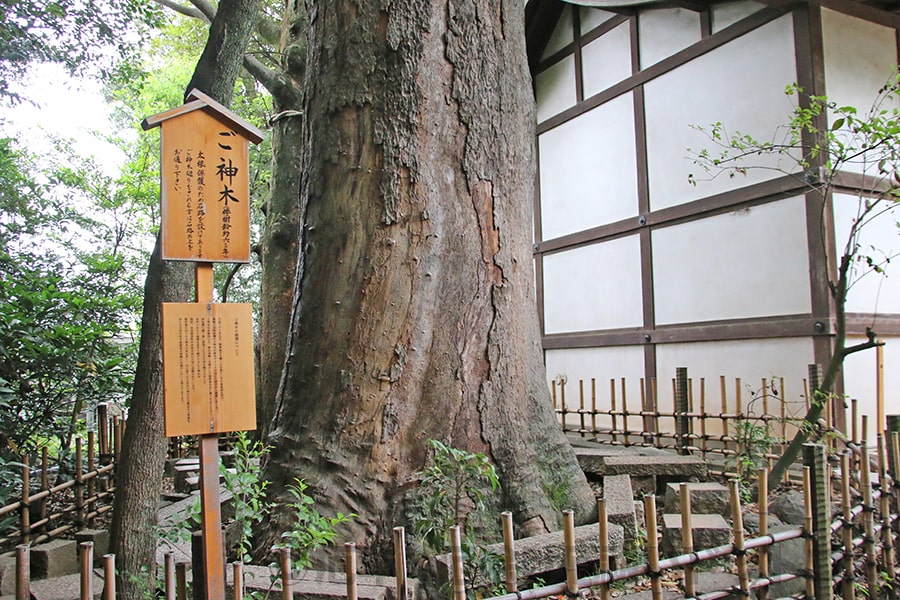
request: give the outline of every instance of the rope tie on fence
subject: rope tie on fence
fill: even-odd
[[[732,595],[746,597],[750,597],[752,593],[748,590],[744,590],[737,586],[732,586],[730,592]]]

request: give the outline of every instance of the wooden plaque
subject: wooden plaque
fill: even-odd
[[[251,430],[256,428],[252,310],[250,304],[162,303],[163,363],[165,407],[165,430],[168,437]]]
[[[248,157],[249,140],[202,108],[181,114],[162,123],[161,150],[162,254],[164,260],[243,263],[250,261],[250,240]]]

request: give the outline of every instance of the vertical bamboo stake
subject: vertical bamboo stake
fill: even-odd
[[[562,421],[563,428],[563,432],[567,432],[567,410],[566,403],[565,390],[566,380],[561,378],[560,382],[560,410]]]
[[[501,516],[504,546],[505,574],[506,593],[514,593],[518,591],[517,582],[517,576],[515,560],[513,520],[513,514],[509,511],[503,511]]]
[[[102,600],[115,600],[116,596],[116,582],[115,555],[111,554],[105,554],[103,557],[104,573],[104,586],[102,596]]]
[[[805,563],[806,583],[806,597],[811,598],[815,598],[815,586],[813,577],[814,561],[813,524],[812,497],[811,468],[807,465],[803,465],[803,479],[804,505],[806,510],[806,514],[804,518],[804,529],[806,533],[806,559]]]
[[[293,600],[291,581],[291,563],[290,548],[282,548],[279,553],[280,567],[282,583],[282,600]]]
[[[576,596],[578,592],[577,577],[577,562],[575,544],[574,519],[574,511],[570,510],[563,510],[564,528],[565,561],[566,583],[566,595],[571,598]]]
[[[585,404],[584,381],[585,380],[579,379],[579,407],[578,411],[579,417],[579,435],[584,438],[585,430]]]
[[[15,596],[16,600],[30,600],[31,596],[30,585],[30,544],[21,544],[16,547],[16,589]]]
[[[79,544],[79,548],[80,594],[81,600],[93,600],[93,579],[92,575],[93,551],[93,542],[83,542]]]
[[[768,535],[768,473],[767,469],[763,468],[757,471],[758,499],[759,529],[758,535],[761,537]],[[760,577],[765,579],[769,577],[769,546],[761,546],[758,551],[758,565]],[[769,596],[769,586],[762,586],[757,594],[758,600],[767,600]]]
[[[623,420],[623,442],[625,446],[629,446],[629,439],[628,441],[630,427],[629,422],[626,391],[625,378],[621,378],[621,396]]]
[[[405,529],[402,527],[394,527],[393,532],[394,551],[395,561],[396,595],[397,600],[408,600],[407,566],[405,542]]]
[[[83,440],[79,436],[76,440],[75,488],[74,490],[75,496],[76,519],[78,524],[84,523],[84,493],[83,470],[82,459],[83,461]]]
[[[551,402],[555,412],[558,412],[557,407],[558,407],[557,398],[557,386],[558,382],[554,379],[551,384]]]
[[[851,440],[854,446],[859,443],[858,420],[858,402],[856,398],[851,398],[851,417],[852,421],[851,432]]]
[[[727,416],[728,412],[726,382],[725,375],[720,375],[720,398],[721,402],[720,411],[720,416],[723,433],[722,434],[723,448],[726,452],[729,448],[728,435],[728,420]]]
[[[597,425],[596,421],[597,417],[597,407],[596,384],[596,379],[591,377],[591,430],[592,434],[596,439],[597,431]]]
[[[89,431],[88,434],[87,461],[87,469],[88,473],[93,473],[95,466],[95,439],[96,435],[94,431]],[[91,511],[92,506],[95,506],[93,499],[95,493],[96,487],[95,483],[96,477],[91,477],[86,484],[86,503],[88,512]]]
[[[598,517],[599,539],[599,551],[598,568],[601,573],[610,571],[608,528],[608,513],[605,499],[598,499]],[[600,588],[599,600],[609,600],[610,594],[610,589],[608,584],[603,584]]]
[[[675,423],[676,445],[678,454],[683,455],[688,454],[689,438],[689,424],[687,415],[688,411],[688,385],[687,368],[683,367],[676,368],[675,390]]]
[[[700,378],[700,406],[701,448],[701,456],[704,461],[707,460],[708,453],[706,421],[708,417],[706,407],[705,384],[705,378]]]
[[[842,548],[843,554],[842,558],[844,570],[842,584],[842,596],[844,600],[855,600],[855,580],[853,554],[853,534],[851,508],[850,473],[850,457],[845,453],[840,456],[841,474],[841,505],[843,522],[841,530]]]
[[[460,527],[458,525],[450,527],[452,570],[453,594],[453,600],[465,600],[466,596],[465,589],[464,569],[462,556]]]
[[[892,536],[890,506],[890,496],[883,490],[879,499],[880,503],[881,525],[882,543],[882,568],[885,573],[894,573],[896,569],[893,541]]]
[[[358,596],[357,577],[357,555],[355,542],[347,542],[345,545],[345,564],[347,595],[347,600],[357,600]]]
[[[876,346],[876,414],[877,418],[876,433],[882,434],[885,429],[884,367],[884,358],[883,345],[880,344]]]
[[[900,493],[897,493],[897,488],[900,487],[900,432],[896,431],[891,431],[891,454],[890,458],[892,462],[891,471],[891,476],[894,483],[895,509],[900,514]]]
[[[735,560],[737,568],[741,593],[745,597],[749,597],[749,577],[747,567],[747,558],[745,553],[743,524],[741,508],[739,481],[736,479],[729,479],[731,513],[732,517]]]
[[[30,530],[30,513],[29,509],[30,499],[30,474],[29,459],[27,455],[23,455],[21,459],[23,466],[22,472],[21,511],[21,538],[23,543],[27,544],[31,541]]]
[[[180,562],[176,564],[176,594],[177,600],[187,600],[187,562]]]
[[[784,377],[779,378],[780,402],[780,415],[781,433],[780,437],[781,441],[781,453],[783,454],[787,447],[787,425],[786,406],[787,402],[785,394],[785,390]],[[788,470],[785,470],[785,481],[788,481]]]
[[[243,572],[243,565],[239,560],[231,564],[233,571],[232,577],[233,587],[233,600],[243,600],[244,593]]]
[[[616,390],[615,379],[610,379],[610,402],[611,410],[610,408],[612,435],[612,441],[615,445],[616,439],[617,424],[616,401]]]
[[[832,600],[833,596],[831,570],[830,543],[830,514],[829,493],[830,481],[826,456],[826,448],[822,445],[808,443],[803,445],[804,462],[810,469],[810,500],[812,533],[814,588],[814,593],[816,600]]]
[[[864,547],[866,554],[865,573],[870,597],[877,597],[878,587],[877,559],[874,536],[872,489],[867,445],[864,439],[860,446],[860,485],[863,498],[863,508],[862,517],[864,532]]]
[[[657,381],[656,377],[652,377],[650,387],[651,399],[650,399],[654,414],[653,417],[653,435],[656,442],[656,447],[661,447],[661,441],[659,423],[659,415],[658,392]]]
[[[692,554],[694,550],[692,525],[691,502],[690,490],[687,483],[681,483],[679,487],[682,533],[682,550],[681,554]],[[685,597],[694,597],[695,593],[694,566],[689,564],[684,566],[684,587]]]
[[[50,489],[49,480],[49,448],[45,446],[42,447],[41,464],[41,492]],[[47,508],[49,503],[49,499],[44,499],[39,506],[39,520],[43,521],[47,515]],[[43,525],[41,530],[45,529]]]
[[[166,552],[164,556],[165,597],[166,600],[175,600],[176,596],[176,579],[174,554],[171,552]]]
[[[659,552],[657,534],[657,518],[655,500],[655,495],[646,495],[644,498],[644,505],[647,540],[647,549],[649,574],[651,578],[651,592],[653,600],[661,600],[662,594],[659,567]]]

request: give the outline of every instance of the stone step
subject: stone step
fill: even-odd
[[[716,482],[709,481],[705,482],[686,482],[690,494],[691,508],[692,513],[701,514],[713,514],[730,515],[730,496],[728,488]],[[675,514],[681,512],[680,483],[668,483],[666,487],[664,506],[664,513]]]
[[[637,536],[637,520],[635,512],[634,495],[630,475],[611,475],[603,478],[603,498],[606,502],[607,517],[608,523],[613,523],[623,527],[624,539],[626,543],[634,542]]]
[[[339,600],[347,597],[346,576],[343,572],[334,572],[305,570],[295,573],[291,580],[291,589],[294,600]],[[357,593],[360,600],[396,600],[396,581],[393,577],[373,575],[357,574]],[[272,572],[266,567],[246,566],[244,570],[245,578],[245,586],[246,590],[281,591],[281,584],[279,578],[272,585]],[[417,598],[418,580],[408,578],[407,583],[411,598]]]
[[[721,514],[692,514],[691,521],[694,550],[712,548],[732,543],[732,528]],[[682,519],[680,514],[662,514],[662,536],[661,551],[666,557],[676,556],[682,554]]]
[[[520,584],[531,578],[563,569],[565,565],[564,533],[560,531],[515,540],[514,546],[516,569]],[[575,527],[575,547],[577,561],[579,566],[597,562],[599,556],[599,546],[598,523]],[[608,539],[611,569],[624,568],[624,534],[621,525],[608,524]],[[435,557],[432,572],[436,579],[436,590],[450,581],[451,565],[451,554],[443,554]],[[504,548],[502,543],[487,546],[488,550],[503,556]]]

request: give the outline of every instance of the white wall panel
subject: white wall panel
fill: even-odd
[[[569,56],[538,74],[535,78],[536,91],[537,119],[539,123],[575,105],[576,101],[575,61],[573,56]]]
[[[639,34],[640,68],[644,69],[676,53],[701,39],[700,20],[699,13],[681,8],[667,8],[663,9],[649,9],[640,11],[638,19]]]
[[[555,388],[557,407],[561,407],[562,399],[561,385],[565,384],[565,406],[570,410],[579,408],[583,396],[585,409],[592,409],[594,405],[592,398],[596,398],[596,410],[609,410],[612,405],[612,394],[610,390],[610,380],[615,380],[615,398],[617,411],[622,409],[622,378],[625,378],[625,397],[629,411],[639,412],[641,405],[640,379],[644,376],[643,348],[638,346],[627,347],[590,348],[547,350],[545,354],[546,372],[551,389]],[[596,421],[597,427],[610,427],[611,419],[607,416],[597,416]],[[567,426],[581,426],[580,415],[567,415]],[[633,430],[641,427],[641,417],[629,417],[629,425]],[[589,415],[584,422],[590,428],[591,422]],[[623,423],[619,419],[616,426],[621,427]]]
[[[583,48],[583,61],[584,93],[585,97],[589,97],[632,75],[631,42],[630,29],[627,22],[620,25],[592,42]]]
[[[825,9],[822,12],[826,92],[828,98],[839,106],[854,106],[863,117],[872,107],[878,95],[878,91],[897,69],[896,33],[894,29]],[[874,165],[866,165],[862,160],[846,167],[850,171],[863,172],[865,168],[869,174],[877,175]],[[883,108],[892,109],[898,107],[897,100]]]
[[[705,134],[692,129],[691,125],[706,127],[715,122],[723,122],[731,132],[739,131],[770,140],[778,126],[788,121],[793,107],[791,99],[784,94],[785,86],[796,81],[792,23],[791,16],[786,15],[646,84],[645,88],[651,208],[657,210],[780,175],[770,170],[753,170],[745,177],[730,179],[725,176],[693,186],[687,181],[689,173],[702,174],[688,157],[690,148],[697,152],[705,148],[712,152],[716,149]],[[753,157],[751,164],[767,166],[778,165],[778,160]],[[792,161],[782,159],[783,168],[792,168]]]
[[[715,33],[731,25],[756,12],[765,6],[761,3],[755,2],[751,0],[738,0],[738,1],[719,3],[711,5],[711,24],[712,32]]]
[[[642,325],[642,306],[639,239],[636,235],[543,256],[545,333],[573,332],[638,326]]]
[[[803,379],[807,377],[807,367],[813,360],[813,346],[811,338],[785,338],[777,339],[666,344],[657,346],[658,401],[661,411],[672,411],[674,406],[671,382],[678,367],[686,367],[693,384],[694,410],[699,411],[701,379],[705,382],[706,411],[719,414],[722,404],[720,377],[726,376],[726,403],[729,413],[736,409],[737,387],[741,389],[742,407],[747,414],[752,392],[761,390],[763,378],[782,377],[785,385],[786,415],[802,417],[805,413]],[[773,399],[769,400],[769,413],[780,415],[780,404]],[[752,413],[759,415],[763,413],[762,400],[751,405]],[[715,431],[716,422],[710,420],[709,425]],[[735,378],[741,378],[739,387]]]
[[[599,9],[588,7],[581,7],[580,22],[581,32],[582,36],[595,28],[601,25],[616,15],[613,13]]]
[[[869,416],[869,442],[874,444],[876,431],[877,407],[877,355],[874,348],[850,355],[844,362],[843,369],[845,393],[852,399],[856,399],[859,416]],[[897,401],[897,391],[900,387],[900,338],[894,337],[881,338],[886,343],[883,349],[884,357],[885,414],[900,414],[900,405]],[[847,338],[848,345],[863,342],[864,338]],[[850,414],[848,413],[848,426],[850,422]]]
[[[656,322],[662,324],[802,313],[810,311],[810,299],[804,200],[797,197],[669,227],[655,229],[652,234],[653,269]]]
[[[566,6],[563,11],[559,20],[544,51],[543,58],[546,58],[559,51],[573,42],[573,8],[570,6]]]
[[[637,185],[632,95],[626,94],[539,136],[542,235],[544,240],[637,215]]]
[[[858,265],[853,278],[855,282],[849,292],[847,306],[848,312],[883,313],[900,313],[900,244],[900,230],[897,225],[900,212],[894,203],[884,201],[877,206],[889,208],[890,212],[881,215],[862,227],[860,235],[859,256],[869,256],[877,263],[882,263],[887,258],[893,258],[889,264],[883,264],[886,276],[873,272],[863,263]],[[835,241],[839,253],[846,245],[852,223],[861,209],[858,197],[847,194],[834,194]]]

